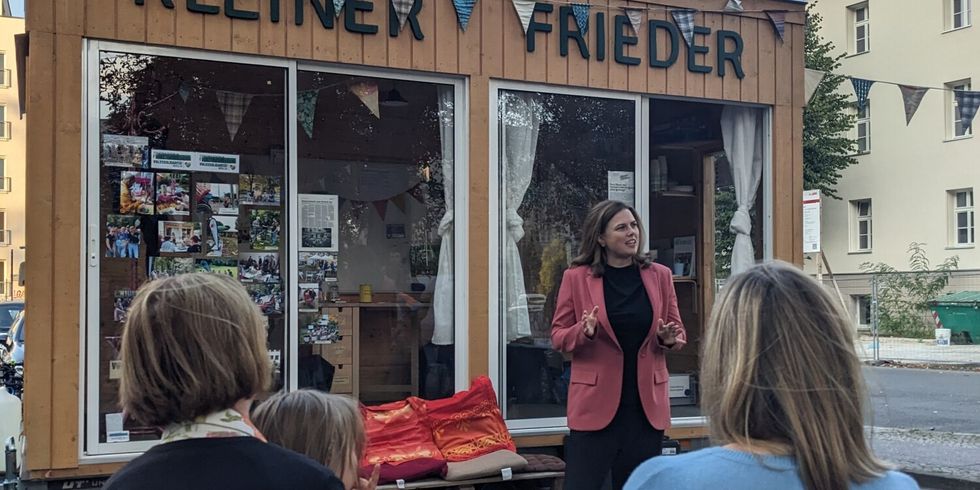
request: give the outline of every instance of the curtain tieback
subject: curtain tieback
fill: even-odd
[[[517,213],[515,209],[508,209],[507,214],[506,221],[508,233],[515,243],[522,239],[524,235],[523,223],[524,221]]]
[[[734,215],[730,225],[730,230],[735,233],[744,235],[748,235],[751,231],[751,218],[747,206],[739,206]]]

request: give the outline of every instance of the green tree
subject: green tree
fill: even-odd
[[[840,199],[835,190],[843,170],[857,162],[853,155],[857,143],[848,134],[855,124],[855,115],[851,112],[847,92],[840,90],[840,86],[847,81],[847,77],[832,73],[840,67],[840,60],[845,54],[834,55],[836,48],[832,42],[824,40],[819,34],[822,18],[814,9],[817,2],[807,5],[805,37],[805,63],[807,68],[828,72],[804,111],[803,141],[804,161],[804,189],[820,189],[822,195]]]

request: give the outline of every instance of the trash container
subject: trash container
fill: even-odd
[[[940,320],[944,327],[951,330],[953,339],[961,338],[970,343],[980,343],[980,291],[962,291],[941,296],[934,299],[929,302],[930,307],[938,314]]]

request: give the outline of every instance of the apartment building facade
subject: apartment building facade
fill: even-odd
[[[7,2],[3,2],[3,14],[0,18],[0,300],[23,299],[25,289],[19,285],[20,264],[24,261],[26,230],[26,214],[25,210],[26,192],[26,116],[22,117],[18,94],[18,83],[16,65],[15,35],[25,33],[25,22],[23,18],[11,17]]]

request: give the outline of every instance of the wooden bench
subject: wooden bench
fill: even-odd
[[[546,480],[553,480],[552,490],[561,490],[563,486],[564,472],[530,472],[528,473],[517,473],[506,479],[502,476],[494,476],[468,480],[451,481],[435,478],[403,483],[402,485],[393,484],[379,485],[376,490],[422,489],[447,488],[455,488],[459,490],[475,490],[476,485],[509,481]]]

